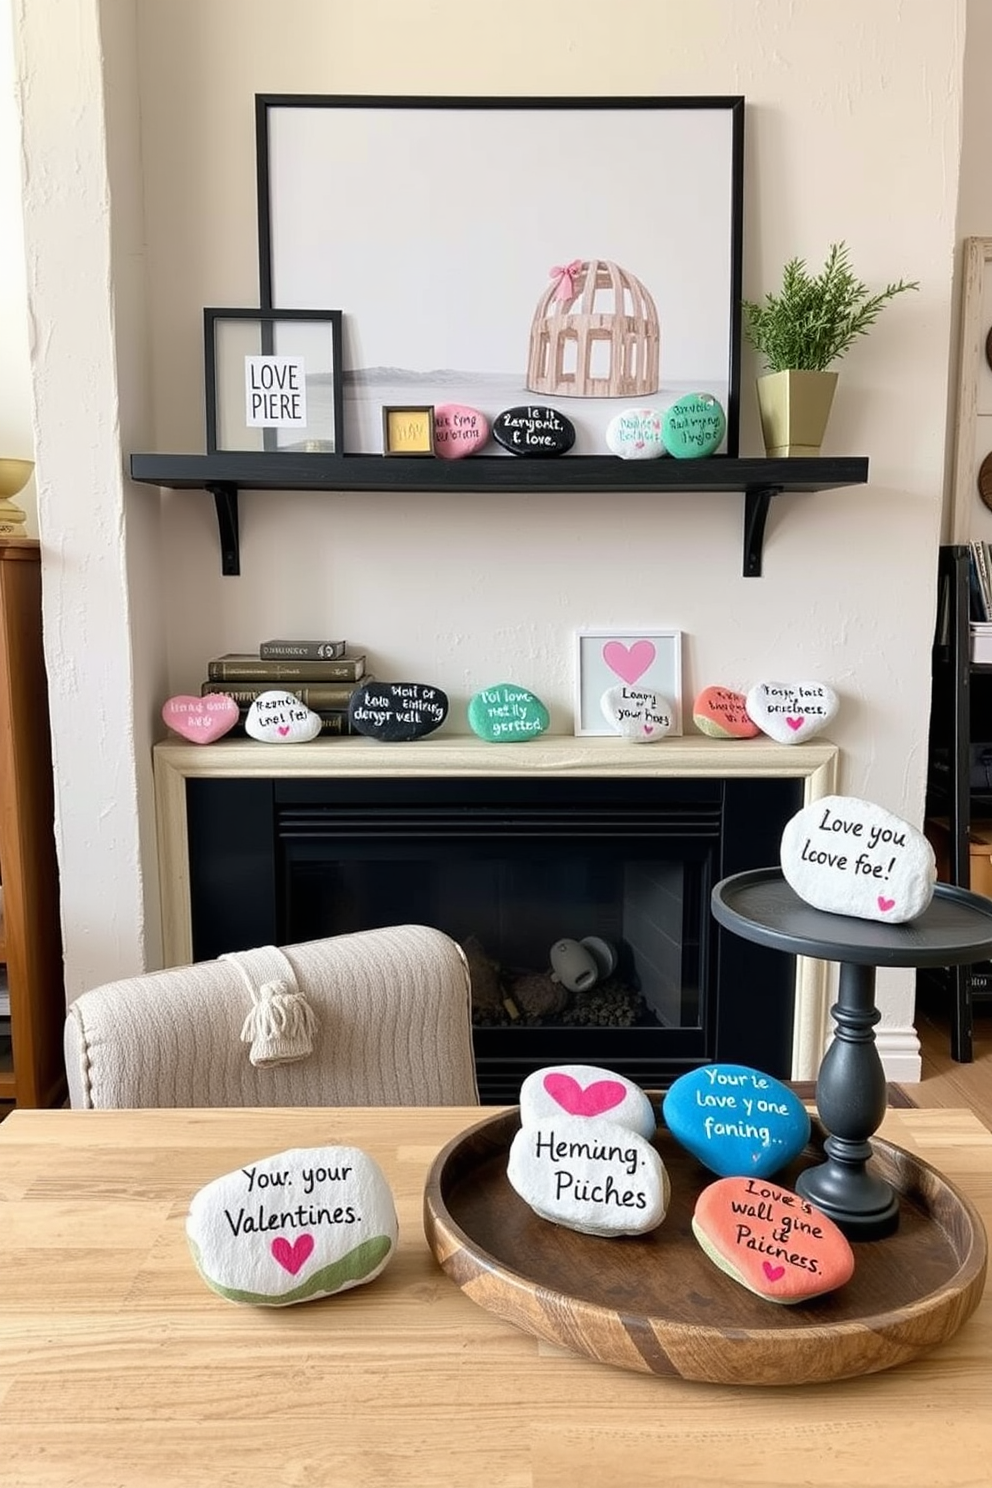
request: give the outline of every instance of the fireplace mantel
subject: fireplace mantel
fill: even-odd
[[[694,734],[644,746],[613,737],[548,736],[520,744],[491,744],[473,737],[437,735],[421,741],[393,745],[356,737],[290,745],[268,745],[249,740],[224,739],[205,747],[170,739],[154,746],[154,764],[165,965],[187,964],[192,958],[186,779],[374,777],[500,777],[725,778],[789,778],[803,781],[804,804],[835,791],[840,751],[831,742],[816,740],[798,746],[780,745],[769,739],[718,741]],[[791,1077],[803,1080],[814,1079],[828,1035],[829,971],[824,963],[798,958]]]

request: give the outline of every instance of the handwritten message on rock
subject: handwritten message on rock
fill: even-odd
[[[530,1126],[548,1117],[568,1116],[593,1121],[603,1117],[648,1139],[654,1135],[657,1124],[651,1101],[643,1090],[621,1075],[600,1067],[581,1064],[567,1064],[537,1069],[526,1077],[521,1086],[519,1100],[521,1125]]]
[[[257,1160],[212,1181],[193,1196],[186,1221],[187,1238],[198,1269],[208,1285],[230,1301],[283,1307],[329,1295],[369,1282],[383,1270],[395,1249],[399,1227],[392,1192],[378,1164],[358,1147],[332,1146],[289,1150]]]
[[[290,743],[307,742],[317,737],[322,727],[320,717],[292,694],[280,689],[273,689],[260,694],[250,706],[245,722],[246,733],[255,740],[268,743]]]
[[[658,691],[624,685],[609,688],[601,697],[601,710],[605,719],[623,737],[641,743],[656,742],[670,734],[676,725],[673,704]]]
[[[826,685],[814,682],[793,683],[761,682],[751,688],[746,695],[747,714],[763,733],[780,743],[793,744],[801,743],[819,733],[837,713],[839,703],[836,693]]]
[[[442,459],[458,459],[466,457],[484,446],[489,436],[489,422],[480,411],[465,405],[452,403],[434,406],[434,454]]]
[[[661,1224],[667,1210],[671,1184],[659,1153],[641,1135],[607,1118],[594,1121],[562,1115],[547,1117],[519,1130],[511,1143],[507,1173],[510,1184],[539,1217],[569,1229],[606,1237],[646,1233]]]
[[[722,1176],[768,1176],[780,1170],[802,1151],[810,1136],[810,1118],[799,1098],[784,1084],[758,1070],[735,1064],[712,1064],[690,1071],[674,1080],[663,1102],[662,1118],[672,1136],[710,1170]]]
[[[720,686],[710,686],[700,692],[693,705],[693,721],[699,730],[710,737],[731,739],[756,737],[761,731],[748,714],[745,695]]]
[[[666,447],[674,458],[697,458],[709,456],[719,448],[726,429],[726,418],[722,406],[713,395],[705,393],[691,393],[680,398],[666,410],[663,421],[662,436]]]
[[[210,744],[229,732],[239,720],[240,712],[234,699],[220,693],[202,697],[178,695],[166,701],[162,709],[162,717],[167,726],[188,741],[200,744]]]
[[[575,443],[575,428],[571,421],[560,411],[546,405],[525,405],[511,408],[499,414],[493,422],[492,431],[494,440],[514,455],[547,457],[566,453]]]
[[[435,731],[446,719],[448,712],[448,696],[437,687],[419,683],[374,683],[356,689],[349,701],[349,716],[354,732],[387,742],[402,742],[423,738]]]
[[[893,924],[911,921],[926,909],[933,896],[936,871],[934,852],[923,832],[876,804],[855,797],[827,796],[803,808],[786,824],[781,841],[781,865],[784,877],[799,897],[820,910]]]
[[[835,1223],[799,1195],[765,1180],[727,1177],[709,1185],[699,1194],[691,1225],[698,1243],[714,1263],[734,1280],[761,1297],[779,1304],[796,1304],[842,1287],[854,1274],[855,1260],[850,1244]]]
[[[536,695],[524,688],[508,683],[501,683],[482,690],[471,698],[468,707],[468,724],[476,735],[489,742],[501,743],[524,742],[546,731],[550,722],[550,716],[546,707]]]
[[[605,441],[610,452],[622,459],[641,460],[658,458],[667,453],[662,438],[662,418],[658,409],[646,407],[625,409],[611,419],[605,431]]]

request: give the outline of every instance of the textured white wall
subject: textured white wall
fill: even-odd
[[[57,549],[62,604],[78,634],[57,637],[53,683],[64,746],[92,754],[88,801],[72,768],[60,780],[61,848],[68,871],[67,958],[71,994],[103,967],[155,955],[134,922],[154,856],[136,818],[147,788],[147,746],[162,696],[198,688],[209,655],[253,646],[265,633],[339,633],[368,651],[378,675],[437,681],[452,697],[454,722],[474,689],[509,677],[535,689],[550,706],[555,732],[570,732],[573,634],[580,625],[680,627],[685,633],[686,699],[709,682],[739,687],[770,677],[829,680],[843,701],[833,734],[844,753],[841,787],[918,821],[922,813],[935,564],[941,502],[962,93],[965,2],[736,0],[620,0],[606,12],[592,0],[506,0],[499,6],[436,0],[428,7],[390,0],[16,0],[27,68],[33,313],[41,336],[71,359],[87,349],[83,413],[65,419],[69,374],[44,367],[43,537]],[[203,450],[201,307],[257,304],[253,94],[278,91],[395,94],[743,94],[747,98],[745,292],[753,298],[772,286],[793,252],[819,264],[831,240],[847,239],[858,271],[873,285],[901,275],[921,280],[921,293],[900,299],[846,359],[824,453],[868,454],[872,478],[865,488],[777,498],[769,520],[762,580],[740,577],[742,502],[738,496],[564,496],[242,495],[242,578],[221,578],[212,500],[198,493],[157,494],[121,481],[121,462],[132,449]],[[111,162],[114,206],[141,191],[144,236],[129,243],[147,274],[149,412],[112,426],[123,389],[115,356],[144,361],[144,326],[115,319],[113,254],[129,256],[100,175],[100,90],[137,95],[140,156]],[[912,976],[882,976],[883,1046],[911,1052]],[[644,187],[670,196],[707,189],[686,167],[657,162]],[[745,354],[742,453],[759,453],[751,354]],[[58,234],[82,259],[71,288],[53,283]],[[501,194],[492,161],[476,161],[466,189]],[[563,159],[552,189],[583,189],[580,162]],[[63,191],[57,225],[35,166]],[[42,103],[63,116],[49,136]],[[85,862],[93,880],[84,893],[74,883]],[[162,508],[160,544],[148,514]],[[65,40],[50,44],[54,16]]]

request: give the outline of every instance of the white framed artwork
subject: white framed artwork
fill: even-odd
[[[617,732],[604,716],[601,704],[604,693],[620,685],[659,692],[671,705],[674,719],[669,735],[682,735],[682,632],[677,630],[584,628],[576,633],[575,672],[575,736],[612,735]]]

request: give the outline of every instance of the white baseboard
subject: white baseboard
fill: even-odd
[[[920,1043],[914,1028],[890,1028],[876,1029],[876,1044],[887,1081],[893,1083],[916,1083],[921,1080],[922,1067]]]

